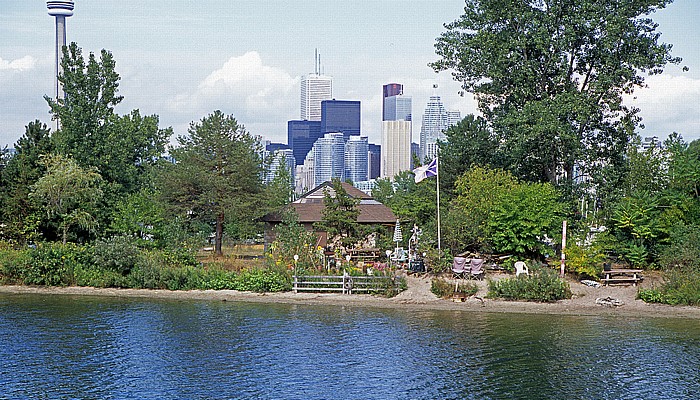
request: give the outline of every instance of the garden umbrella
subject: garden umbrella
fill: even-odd
[[[401,242],[403,238],[400,223],[398,219],[397,219],[394,232],[393,241],[396,242],[396,249],[395,256],[398,257],[398,252],[399,242]]]

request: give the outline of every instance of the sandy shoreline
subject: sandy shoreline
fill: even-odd
[[[586,286],[577,282],[570,282],[573,295],[573,299],[550,303],[518,302],[486,299],[486,281],[478,282],[480,289],[476,296],[461,302],[436,298],[430,291],[430,278],[409,276],[408,281],[408,289],[394,298],[386,298],[369,295],[357,295],[298,293],[289,292],[264,294],[229,290],[213,290],[179,291],[136,289],[108,289],[84,287],[54,287],[0,286],[0,293],[9,294],[40,294],[86,296],[98,296],[184,300],[235,301],[245,302],[311,305],[338,305],[354,307],[403,309],[412,310],[438,310],[498,313],[522,313],[568,315],[592,315],[630,317],[679,318],[700,319],[700,307],[674,306],[655,304],[648,304],[635,299],[638,287],[628,286],[615,286],[595,288]],[[622,301],[622,305],[613,307],[596,304],[596,299],[610,297]]]

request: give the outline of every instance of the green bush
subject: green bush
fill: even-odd
[[[161,262],[160,251],[150,251],[148,252],[144,252],[140,260],[131,271],[128,276],[129,286],[133,288],[156,289],[160,289],[164,288],[161,282],[161,272],[164,268]]]
[[[458,283],[457,285],[451,282],[441,278],[434,278],[431,282],[431,292],[441,298],[447,298],[452,297],[456,292],[468,296],[474,296],[478,291],[478,287],[475,283],[471,282]]]
[[[272,292],[289,291],[292,287],[291,277],[288,273],[277,270],[267,269],[252,269],[241,272],[237,279],[236,290],[258,292]]]
[[[73,270],[74,279],[74,283],[78,286],[105,288],[127,288],[131,287],[131,283],[129,279],[116,271],[99,267],[94,265],[92,266],[78,266]]]
[[[140,251],[134,238],[127,236],[117,236],[104,240],[99,240],[94,244],[93,259],[94,264],[103,268],[115,271],[123,275],[127,275],[138,262],[140,255]]]
[[[508,300],[520,300],[544,302],[551,302],[563,299],[571,298],[572,294],[568,283],[558,277],[556,273],[543,268],[533,270],[530,276],[522,275],[497,281],[489,280],[488,285],[489,292],[487,297],[494,298],[502,298]]]
[[[200,288],[201,276],[201,269],[190,266],[182,266],[184,267],[168,268],[163,268],[160,275],[162,285],[165,289],[172,290],[191,290]]]
[[[700,227],[694,226],[679,225],[672,230],[669,240],[670,244],[662,249],[660,253],[659,261],[662,267],[669,268],[687,268],[700,270]]]
[[[700,271],[692,269],[687,269],[683,270],[674,270],[667,272],[663,283],[660,287],[651,289],[640,290],[638,294],[639,298],[646,302],[653,303],[661,303],[673,305],[686,305],[695,306],[700,305]]]
[[[21,283],[24,269],[25,269],[29,262],[29,250],[14,250],[11,246],[0,243],[0,284],[12,284]]]
[[[22,282],[29,285],[64,286],[74,284],[74,279],[73,272],[75,268],[90,265],[91,255],[91,250],[89,247],[68,243],[64,245],[60,243],[41,243],[35,248],[30,250],[28,262],[20,273]]]
[[[426,268],[430,269],[432,273],[438,274],[444,272],[451,271],[453,259],[450,249],[443,248],[440,252],[435,248],[430,248],[426,250],[425,260]]]
[[[214,269],[212,270],[207,270],[200,284],[200,288],[204,290],[235,290],[237,287],[237,273],[230,271],[226,271],[219,269]]]
[[[605,249],[596,242],[589,246],[579,245],[574,242],[567,246],[566,251],[566,265],[569,270],[575,272],[581,279],[598,279],[603,265],[606,259]]]

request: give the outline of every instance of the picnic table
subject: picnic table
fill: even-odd
[[[639,269],[610,269],[608,270],[603,270],[604,277],[600,280],[606,285],[613,283],[631,283],[635,286],[640,281],[644,278],[640,275],[643,270]]]

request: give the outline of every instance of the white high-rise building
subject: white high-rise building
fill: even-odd
[[[345,145],[345,180],[349,180],[353,182],[367,181],[368,177],[368,138],[354,135],[349,137],[349,138]]]
[[[381,177],[386,178],[393,179],[399,172],[409,170],[411,165],[411,143],[412,125],[411,121],[399,120],[394,121],[382,121],[382,128]]]
[[[439,96],[431,96],[424,113],[422,120],[422,124],[420,136],[420,154],[421,162],[433,159],[437,154],[437,141],[445,139],[444,131],[448,126],[448,119],[446,110]]]
[[[295,181],[295,192],[299,194],[305,193],[315,187],[314,174],[314,162],[313,151],[310,151],[304,160],[304,164],[296,166]]]
[[[447,113],[447,128],[451,127],[457,124],[461,121],[461,112],[458,110],[448,110]]]
[[[345,145],[343,133],[337,132],[326,134],[315,142],[312,149],[314,160],[314,187],[332,179],[333,178],[344,179],[345,163]]]
[[[301,100],[300,117],[302,120],[315,121],[321,121],[321,101],[326,100],[332,100],[332,77],[315,73],[304,75],[301,80]]]

